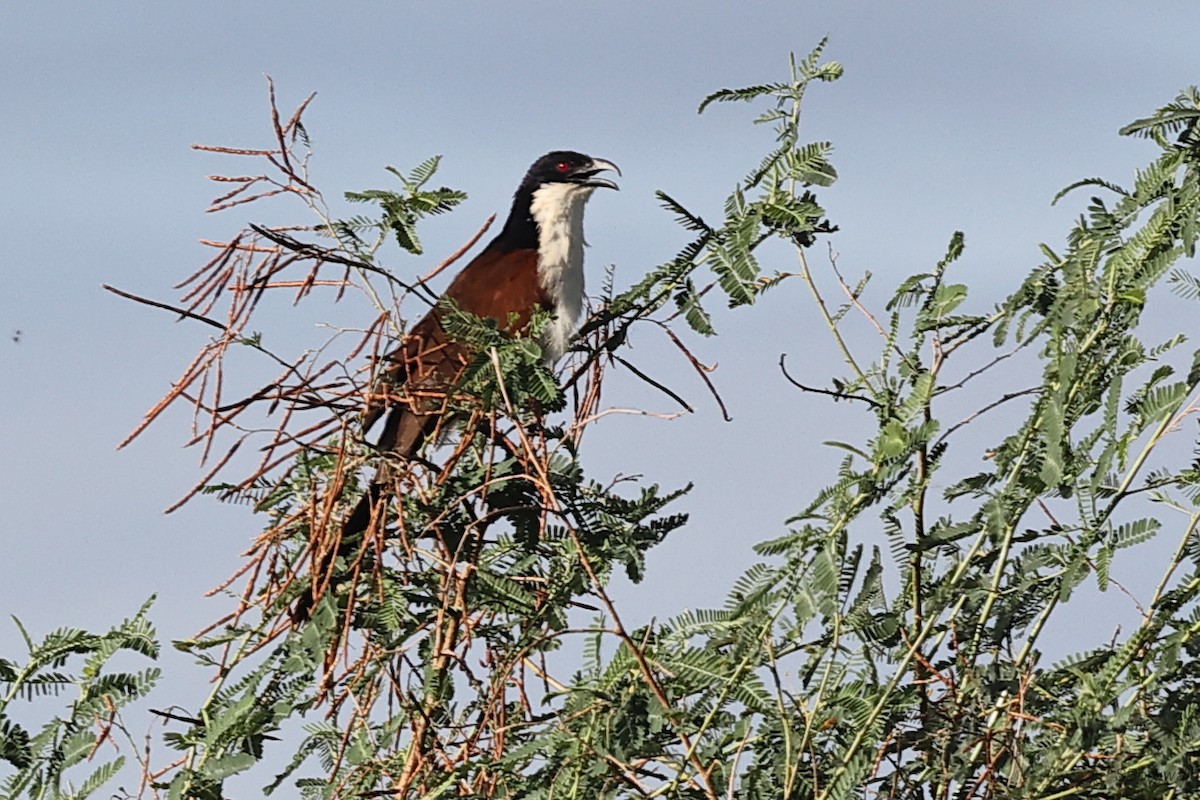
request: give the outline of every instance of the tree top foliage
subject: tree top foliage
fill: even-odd
[[[421,220],[453,209],[465,195],[433,184],[438,158],[388,173],[399,184],[345,195],[369,212],[339,217],[309,180],[305,101],[285,123],[271,97],[273,146],[257,151],[210,148],[263,166],[262,176],[215,178],[230,187],[211,210],[298,200],[315,223],[250,227],[214,247],[215,257],[186,281],[179,305],[137,300],[176,311],[217,332],[145,422],[175,403],[192,404],[206,467],[196,491],[251,505],[268,523],[226,587],[235,608],[200,634],[176,643],[209,671],[213,688],[200,708],[166,711],[137,796],[223,798],[232,780],[303,797],[1024,798],[1200,796],[1200,674],[1196,659],[1200,626],[1200,468],[1193,419],[1200,382],[1200,352],[1189,350],[1186,329],[1149,342],[1148,306],[1200,298],[1200,280],[1189,272],[1200,213],[1200,96],[1194,88],[1120,132],[1152,140],[1159,153],[1125,185],[1096,177],[1068,186],[1055,202],[1080,202],[1081,214],[1001,303],[981,308],[957,270],[966,237],[953,232],[941,261],[905,279],[879,304],[867,292],[870,275],[848,280],[832,254],[826,267],[810,265],[811,246],[835,231],[817,197],[837,180],[829,143],[800,139],[800,108],[809,85],[841,76],[821,44],[776,82],[714,92],[700,104],[751,103],[777,136],[731,190],[720,213],[703,215],[666,189],[657,196],[691,240],[623,292],[607,279],[566,370],[554,375],[542,365],[535,334],[514,337],[466,313],[453,317],[453,332],[479,355],[453,394],[470,423],[398,473],[394,508],[357,542],[337,541],[338,521],[362,490],[362,473],[387,459],[362,440],[357,414],[387,351],[417,304],[433,302],[423,282],[384,262],[391,247],[419,256]],[[841,375],[783,374],[807,401],[852,403],[862,423],[828,443],[844,454],[836,473],[806,488],[779,534],[755,547],[761,559],[730,587],[725,604],[631,629],[605,588],[614,570],[642,580],[647,551],[691,522],[671,506],[688,488],[590,476],[578,460],[588,428],[606,414],[599,389],[608,370],[623,369],[688,408],[689,403],[623,346],[634,325],[664,332],[691,366],[694,343],[716,334],[712,302],[746,310],[784,280],[804,286],[844,365]],[[3,796],[86,797],[122,768],[120,759],[73,778],[99,742],[116,739],[140,755],[120,710],[148,692],[158,674],[109,667],[118,651],[157,655],[145,610],[104,636],[63,629],[30,646],[26,661],[0,659],[0,755]],[[376,318],[301,353],[276,352],[269,329],[256,332],[260,302],[285,291],[297,304],[365,297]],[[1068,653],[1052,631],[1069,612],[1112,590],[1127,596],[1136,624]],[[14,712],[68,686],[82,696],[36,734]],[[256,390],[229,389],[233,354],[249,353],[274,371]],[[1161,577],[1150,587],[1125,587],[1116,577],[1123,559],[1154,563]],[[298,595],[317,590],[313,617],[298,623],[286,613]],[[766,243],[785,244],[793,262],[780,269]],[[253,464],[238,454],[244,442],[257,447]]]

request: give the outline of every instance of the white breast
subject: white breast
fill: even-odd
[[[538,229],[539,245],[538,275],[540,284],[553,304],[555,318],[544,331],[542,343],[548,363],[553,364],[564,355],[580,322],[584,297],[584,245],[583,224],[584,206],[595,188],[571,183],[549,183],[534,191],[530,208]]]

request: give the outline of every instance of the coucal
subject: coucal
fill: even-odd
[[[566,352],[582,315],[584,300],[583,216],[585,204],[596,188],[618,189],[616,182],[597,176],[606,171],[621,172],[613,162],[570,151],[554,151],[536,159],[517,188],[507,220],[499,234],[456,276],[443,295],[461,310],[496,321],[501,329],[513,334],[523,331],[538,308],[551,313],[551,320],[542,333],[541,344],[547,363],[554,363]],[[380,390],[374,392],[364,412],[364,431],[387,414],[377,445],[378,450],[411,459],[439,426],[447,396],[471,358],[467,345],[450,339],[443,326],[443,307],[439,304],[410,329],[397,350],[385,359],[390,363],[379,378]],[[369,527],[374,508],[383,496],[391,475],[386,465],[378,470],[366,492],[342,525],[342,543],[347,544]],[[292,615],[306,619],[314,596],[300,598]],[[334,555],[328,554],[313,576],[313,592]]]

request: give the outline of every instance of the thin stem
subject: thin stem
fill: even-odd
[[[810,292],[845,362],[853,371],[857,378],[878,402],[878,394],[867,379],[866,375],[854,357],[848,345],[842,336],[836,321],[830,313],[823,296],[817,286],[808,264],[803,248],[796,247],[797,257],[801,268],[800,273]]]

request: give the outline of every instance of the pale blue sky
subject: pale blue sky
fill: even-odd
[[[594,197],[587,223],[592,284],[609,263],[624,283],[671,255],[685,239],[652,198],[659,187],[700,212],[716,216],[726,192],[768,146],[768,131],[750,128],[751,109],[723,105],[698,118],[696,103],[711,90],[781,78],[791,49],[804,54],[824,35],[847,76],[808,94],[806,138],[833,140],[840,181],[820,196],[841,232],[832,239],[847,273],[874,272],[880,291],[936,262],[953,230],[965,230],[968,249],[961,268],[981,309],[1002,298],[1038,260],[1038,241],[1059,244],[1079,201],[1049,210],[1053,193],[1075,179],[1098,174],[1122,183],[1153,151],[1115,132],[1200,80],[1196,3],[1038,2],[997,3],[345,3],[7,3],[0,12],[0,427],[5,456],[0,462],[0,612],[17,614],[36,632],[64,624],[99,627],[130,613],[152,592],[161,595],[155,616],[166,637],[183,637],[219,614],[220,602],[198,598],[230,572],[260,525],[240,508],[201,498],[170,517],[161,514],[199,475],[182,413],[167,417],[125,452],[113,450],[207,336],[207,331],[105,294],[101,282],[170,301],[175,283],[208,257],[196,239],[226,236],[248,220],[242,212],[206,217],[210,172],[237,171],[227,160],[189,150],[191,143],[267,145],[264,72],[273,76],[285,109],[317,90],[306,124],[317,150],[312,176],[329,196],[385,183],[384,164],[410,167],[434,152],[445,155],[443,181],[471,194],[464,208],[426,228],[427,259],[391,261],[398,271],[423,272],[507,203],[527,164],[547,149],[567,147],[612,159],[624,169],[621,192]],[[695,480],[696,492],[679,505],[694,521],[652,556],[646,583],[618,591],[636,619],[722,601],[726,586],[751,559],[750,544],[781,532],[783,520],[823,485],[831,459],[818,444],[837,432],[852,439],[856,411],[790,390],[775,367],[781,351],[816,384],[838,368],[799,282],[770,293],[756,311],[716,314],[719,338],[694,343],[698,357],[721,366],[714,376],[735,419],[727,424],[673,355],[645,333],[634,341],[638,362],[684,389],[699,411],[677,422],[615,419],[590,434],[587,456],[597,477],[634,472],[671,487]],[[668,402],[619,379],[605,392],[608,403],[671,410]],[[0,653],[16,648],[12,627],[0,623]]]

